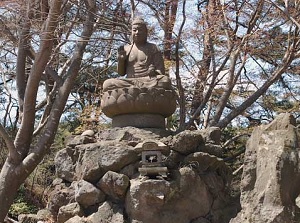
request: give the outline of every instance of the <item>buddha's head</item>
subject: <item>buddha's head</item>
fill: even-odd
[[[132,39],[134,43],[138,44],[142,44],[146,43],[147,39],[148,30],[147,27],[146,23],[142,18],[138,17],[134,19],[132,23]]]

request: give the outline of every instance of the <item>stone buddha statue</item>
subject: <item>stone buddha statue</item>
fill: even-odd
[[[101,103],[102,111],[109,117],[113,118],[113,126],[125,126],[129,125],[139,127],[149,126],[145,117],[151,117],[159,115],[163,118],[158,125],[152,124],[154,127],[164,126],[164,118],[170,116],[176,108],[175,92],[172,88],[171,81],[165,74],[165,69],[162,54],[156,45],[147,41],[147,36],[148,32],[146,24],[144,20],[140,18],[135,18],[132,23],[132,43],[118,48],[118,65],[117,70],[119,75],[124,76],[123,78],[109,79],[104,82],[103,87],[103,95]],[[133,115],[136,121],[138,116],[142,119],[140,124],[128,123],[122,119],[126,114],[126,119]],[[149,122],[153,122],[152,117]],[[121,119],[124,121],[116,121]]]
[[[132,23],[132,43],[124,46],[121,46],[118,50],[118,69],[117,67],[118,74],[122,76],[126,75],[127,79],[110,79],[106,81],[103,86],[104,91],[114,88],[119,87],[129,87],[133,85],[140,87],[152,87],[156,86],[161,87],[168,89],[172,89],[170,80],[165,74],[164,60],[160,51],[156,45],[152,43],[147,42],[147,36],[148,32],[146,24],[142,18],[136,18]]]

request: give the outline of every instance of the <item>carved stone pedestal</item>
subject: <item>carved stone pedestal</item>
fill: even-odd
[[[139,128],[165,128],[165,117],[161,115],[157,114],[125,114],[121,115],[113,116],[112,121],[112,127],[122,127],[131,126]]]
[[[174,90],[172,90],[154,87],[147,88],[130,87],[126,88],[118,88],[104,92],[101,102],[101,106],[102,110],[106,116],[112,118],[112,127],[120,127],[131,126],[141,128],[165,128],[165,118],[173,114],[176,108],[176,94]]]

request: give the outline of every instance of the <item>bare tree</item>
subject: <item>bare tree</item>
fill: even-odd
[[[33,11],[33,7],[27,7],[22,3],[32,6],[35,1],[27,1],[21,2],[20,8],[28,8],[21,13],[23,13],[19,38],[19,48],[16,74],[20,90],[19,97],[22,107],[22,117],[19,130],[14,140],[8,135],[2,125],[0,128],[0,134],[5,140],[9,153],[0,174],[0,201],[1,205],[0,214],[0,222],[3,222],[9,208],[13,201],[19,187],[40,162],[52,143],[62,114],[70,92],[78,75],[83,55],[86,47],[92,34],[95,20],[96,1],[90,0],[83,1],[85,20],[77,41],[73,54],[67,62],[68,67],[63,75],[59,75],[53,68],[51,55],[54,49],[54,42],[59,36],[57,32],[60,27],[60,23],[63,19],[63,11],[67,5],[68,1],[54,0],[51,1],[48,9]],[[54,81],[54,85],[48,96],[45,116],[37,127],[35,122],[36,108],[36,102],[40,84],[46,74],[47,69],[51,69]],[[42,23],[41,30],[39,36],[39,47],[37,52],[33,54],[32,53],[28,39],[33,34],[29,35],[30,28],[33,24],[30,18],[38,18]],[[26,64],[29,59],[32,61],[27,79],[26,72]],[[38,138],[33,140],[35,133],[38,133]],[[43,13],[37,15],[37,11]],[[74,3],[70,1],[71,6]]]
[[[273,2],[261,0],[253,1],[226,1],[210,0],[201,2],[202,19],[199,20],[200,28],[205,27],[200,32],[204,33],[202,60],[201,60],[192,106],[192,114],[191,119],[187,122],[188,126],[192,125],[194,120],[199,118],[199,114],[206,114],[206,125],[217,126],[224,128],[237,116],[247,114],[248,119],[250,114],[246,111],[268,92],[272,85],[282,79],[282,75],[286,73],[293,74],[293,68],[298,67],[297,60],[299,57],[299,29],[296,21],[300,15],[289,11],[288,16],[285,11]],[[261,75],[263,78],[256,78]],[[257,70],[252,70],[254,66]]]

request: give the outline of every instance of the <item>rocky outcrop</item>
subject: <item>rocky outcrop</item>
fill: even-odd
[[[205,131],[186,131],[176,134],[160,129],[140,129],[131,127],[115,128],[102,131],[95,135],[83,135],[74,137],[67,143],[65,148],[58,152],[55,160],[57,175],[60,179],[56,181],[56,185],[50,195],[48,208],[56,219],[57,222],[76,222],[97,223],[101,222],[164,223],[227,223],[237,212],[236,206],[228,205],[231,200],[228,188],[231,178],[231,171],[219,157],[221,148],[220,143],[220,131],[216,128],[212,128]],[[141,177],[137,169],[141,166],[141,143],[151,141],[159,142],[159,146],[164,145],[163,158],[163,165],[169,169],[167,177]],[[70,207],[74,207],[74,211],[70,211]]]
[[[20,222],[28,222],[47,221],[52,216],[55,222],[80,223],[97,223],[101,222],[128,223],[255,223],[293,223],[300,222],[299,198],[300,186],[299,132],[295,125],[295,120],[290,114],[281,114],[272,123],[255,128],[247,143],[242,173],[240,203],[231,197],[229,187],[231,180],[231,171],[221,158],[222,150],[220,143],[221,134],[219,128],[209,128],[205,130],[185,131],[177,134],[161,129],[140,129],[132,127],[118,128],[113,128],[70,138],[65,148],[58,152],[55,161],[58,179],[54,181],[45,214],[19,216]],[[145,149],[149,149],[149,145],[158,145],[154,148],[161,148],[163,168],[167,168],[169,174],[158,176],[143,176],[139,172],[145,163],[145,155],[140,154]],[[150,156],[157,154],[149,152]]]
[[[296,123],[294,117],[288,114],[281,114],[270,124],[257,127],[253,132],[248,142],[245,155],[244,166],[241,184],[241,201],[242,211],[229,223],[262,223],[293,223],[300,222],[300,212],[298,207],[296,206],[295,201],[300,192],[300,170],[299,147],[299,134],[295,125]]]

